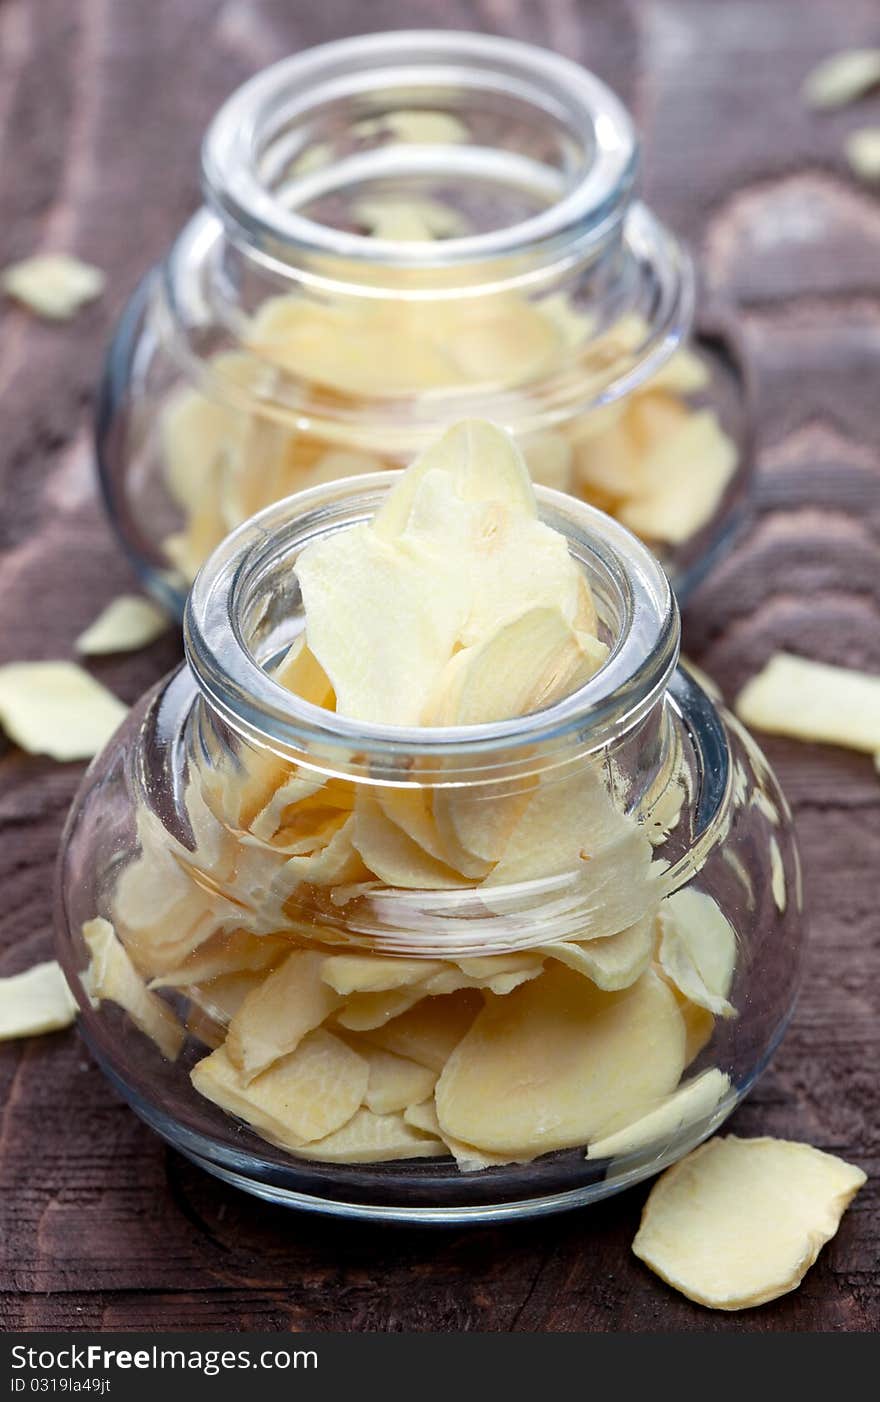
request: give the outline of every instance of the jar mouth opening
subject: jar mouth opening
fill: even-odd
[[[528,43],[465,32],[418,30],[357,37],[322,45],[273,65],[244,84],[221,106],[204,139],[202,163],[205,192],[231,231],[265,260],[283,268],[292,258],[332,265],[337,279],[370,282],[383,267],[406,267],[414,277],[490,262],[554,261],[604,248],[621,223],[635,180],[638,152],[634,126],[624,106],[604,83],[572,61]],[[421,242],[372,236],[333,226],[303,212],[341,183],[403,178],[421,171],[461,184],[476,180],[484,189],[508,180],[529,191],[535,207],[488,231]],[[339,123],[344,109],[369,121],[369,113],[404,108],[418,112],[454,111],[458,102],[476,97],[514,105],[553,132],[552,150],[537,143],[534,156],[504,146],[500,120],[485,144],[382,144],[369,150],[357,149],[316,169],[296,170],[315,140],[312,133],[321,120]]]
[[[610,655],[584,686],[548,707],[511,720],[456,727],[379,725],[355,721],[303,700],[274,680],[266,666],[279,659],[298,629],[277,589],[279,581],[291,582],[298,552],[318,536],[369,520],[400,474],[384,472],[336,481],[293,495],[263,510],[233,532],[205,563],[190,592],[183,621],[186,656],[201,692],[226,723],[251,742],[289,756],[314,751],[339,758],[368,755],[404,762],[417,757],[443,765],[451,759],[502,756],[503,761],[522,748],[555,750],[575,740],[582,751],[594,750],[625,734],[649,712],[665,690],[678,659],[680,629],[677,606],[664,571],[647,548],[615,519],[562,493],[542,486],[535,487],[541,519],[567,537],[570,551],[591,574],[599,613],[610,619]]]

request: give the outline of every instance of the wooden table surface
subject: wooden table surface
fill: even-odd
[[[111,596],[133,584],[95,498],[89,408],[105,341],[129,291],[196,205],[199,134],[221,99],[255,69],[308,44],[369,29],[442,25],[512,33],[544,43],[592,66],[632,106],[645,137],[645,186],[653,204],[698,254],[708,290],[735,306],[756,371],[759,484],[755,520],[687,610],[684,646],[732,695],[773,649],[784,645],[828,661],[880,670],[880,196],[854,182],[840,153],[848,129],[880,120],[880,95],[834,115],[808,114],[797,97],[803,74],[836,47],[880,42],[877,0],[543,0],[324,0],[317,6],[294,0],[1,0],[0,9],[1,264],[42,249],[68,249],[107,270],[107,294],[68,325],[45,324],[6,304],[0,311],[0,483],[0,661],[70,656],[71,641]],[[8,1329],[201,1328],[546,1331],[867,1331],[878,1324],[878,1057],[880,781],[866,756],[772,739],[765,746],[796,812],[813,921],[803,994],[788,1038],[732,1129],[802,1139],[856,1161],[873,1176],[799,1291],[765,1308],[732,1316],[702,1310],[668,1290],[629,1254],[646,1189],[637,1189],[597,1207],[528,1225],[442,1232],[336,1224],[271,1208],[220,1185],[170,1151],[116,1098],[73,1032],[0,1048],[0,1323]],[[52,953],[52,862],[79,770],[7,750],[0,759],[0,972],[10,973]],[[142,653],[95,664],[95,673],[128,702],[178,659],[172,636]]]

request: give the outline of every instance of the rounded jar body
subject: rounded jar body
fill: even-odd
[[[323,487],[268,509],[229,538],[202,572],[189,600],[185,632],[189,661],[144,698],[88,773],[69,819],[60,865],[59,956],[82,1007],[81,1030],[102,1067],[137,1112],[173,1145],[221,1177],[274,1201],[342,1215],[425,1221],[485,1220],[536,1214],[594,1201],[656,1172],[712,1132],[750,1089],[782,1035],[795,997],[803,923],[800,872],[790,813],[756,744],[677,662],[678,613],[662,569],[613,519],[547,488],[538,491],[542,519],[562,533],[590,584],[610,659],[578,693],[514,722],[446,729],[361,726],[285,691],[269,673],[304,625],[294,563],[308,541],[371,517],[392,479],[388,476]]]

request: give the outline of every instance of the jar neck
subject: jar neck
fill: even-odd
[[[265,70],[232,95],[211,124],[203,148],[203,178],[208,206],[184,229],[165,270],[162,332],[186,374],[210,395],[291,423],[306,416],[324,435],[386,453],[390,424],[410,454],[442,424],[468,416],[492,417],[518,433],[537,431],[626,393],[658,370],[690,328],[693,299],[691,267],[679,245],[634,196],[639,149],[630,116],[604,83],[569,61],[531,45],[473,34],[419,32],[357,37],[311,50]],[[557,348],[508,385],[492,383],[492,354],[434,378],[429,395],[409,396],[389,377],[380,394],[303,393],[309,373],[252,341],[253,317],[270,299],[287,296],[340,311],[360,324],[391,309],[411,323],[454,315],[478,325],[485,309],[511,301],[537,307],[559,334]],[[365,224],[377,209],[401,209],[447,220],[438,236],[389,238]],[[268,364],[258,394],[215,353],[243,348]]]
[[[343,269],[352,286],[381,284],[381,270],[407,268],[411,287],[433,289],[439,271],[451,285],[457,269],[468,286],[481,265],[503,281],[563,260],[582,265],[601,257],[620,237],[636,174],[638,151],[632,120],[611,91],[592,75],[564,58],[527,44],[478,34],[422,31],[363,36],[317,47],[263,71],[232,95],[213,120],[203,146],[203,178],[208,201],[221,216],[233,241],[277,264],[320,276],[325,267]],[[397,200],[454,195],[461,227],[451,226],[451,236],[425,241],[368,236],[357,228],[359,204],[392,196]]]
[[[608,660],[581,689],[544,710],[503,722],[450,728],[364,725],[307,703],[274,681],[268,670],[306,625],[294,566],[300,551],[321,535],[356,525],[372,517],[395,477],[388,473],[328,484],[283,501],[258,514],[229,537],[204,566],[189,597],[184,623],[184,640],[191,671],[213,716],[252,747],[268,750],[294,764],[311,763],[345,777],[380,783],[408,782],[417,768],[419,783],[491,783],[575,762],[592,753],[604,762],[624,750],[638,751],[640,733],[656,735],[657,763],[665,744],[660,705],[677,661],[680,633],[678,611],[664,572],[645,547],[613,519],[559,492],[537,488],[541,518],[566,537],[569,549],[590,582],[603,637],[610,649]]]

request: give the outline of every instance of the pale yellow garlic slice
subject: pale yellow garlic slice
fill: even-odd
[[[358,795],[354,817],[353,843],[367,868],[389,887],[407,889],[453,889],[468,885],[467,879],[431,856],[389,818],[374,798],[367,792]]]
[[[462,628],[470,591],[467,579],[460,578],[457,587],[447,590],[421,561],[402,556],[399,550],[381,540],[371,526],[363,525],[315,541],[302,552],[296,564],[308,621],[308,643],[333,684],[339,713],[355,720],[401,725],[418,724],[437,672],[449,657]]]
[[[643,487],[641,450],[636,438],[633,424],[627,408],[608,415],[602,410],[586,416],[575,443],[573,473],[577,488],[591,498],[598,494],[603,503],[617,503],[638,493]]]
[[[606,991],[616,991],[632,985],[650,965],[654,944],[654,913],[649,913],[633,925],[609,937],[582,942],[570,941],[542,944],[538,952],[563,964],[588,978],[599,988]]]
[[[512,834],[521,820],[538,782],[532,775],[514,780],[485,784],[478,780],[472,785],[462,784],[435,788],[432,801],[434,821],[449,864],[471,878],[482,879],[488,875],[490,866],[498,861],[505,851]]]
[[[384,991],[356,993],[349,996],[336,1018],[339,1025],[348,1030],[360,1032],[370,1032],[381,1028],[423,1000],[426,995],[422,984],[412,984],[396,989]]]
[[[69,320],[82,306],[100,297],[105,285],[105,275],[101,270],[69,255],[59,253],[34,255],[6,267],[0,275],[0,286],[4,292],[40,316],[52,320]]]
[[[159,427],[166,484],[175,502],[190,514],[204,509],[203,523],[212,519],[219,524],[222,532],[223,516],[219,490],[224,469],[250,427],[250,416],[227,400],[223,381],[228,381],[236,390],[258,395],[270,386],[272,372],[248,353],[224,352],[211,357],[211,372],[219,382],[217,397],[211,398],[187,387],[178,388],[167,399],[159,419]],[[191,520],[185,536],[194,542],[199,533]],[[206,514],[210,506],[213,516]]]
[[[853,171],[863,180],[871,183],[880,181],[880,127],[861,128],[849,134],[844,147],[847,160]]]
[[[364,1098],[365,1106],[375,1114],[385,1114],[405,1111],[407,1107],[432,1095],[437,1073],[417,1063],[359,1040],[356,1048],[369,1065],[369,1078]]]
[[[66,661],[11,663],[0,667],[0,725],[14,742],[29,753],[48,755],[57,760],[70,761],[90,758],[102,750],[127,714],[127,707],[78,665]]]
[[[444,841],[432,808],[433,790],[426,785],[408,786],[375,786],[373,796],[387,818],[405,833],[430,856],[443,864],[464,870],[458,863],[455,848]]]
[[[689,1067],[699,1054],[709,1043],[713,1034],[716,1016],[707,1009],[685,998],[674,985],[669,985],[673,988],[684,1023],[686,1036],[685,1053],[685,1064]]]
[[[429,241],[461,236],[467,232],[467,223],[457,211],[439,201],[428,198],[377,196],[371,199],[358,201],[353,207],[353,213],[358,222],[364,225],[373,237],[395,241]]]
[[[281,1057],[293,1052],[306,1034],[319,1026],[340,1006],[342,999],[320,978],[324,957],[319,951],[296,950],[247,997],[231,1022],[226,1048],[230,1060],[246,1084]]]
[[[473,503],[496,502],[534,518],[537,514],[537,504],[525,462],[509,435],[494,425],[481,420],[465,420],[452,427],[418,457],[394,485],[374,518],[373,530],[386,541],[400,535],[410,523],[420,485],[428,472],[439,472],[451,479],[452,490],[460,500]]]
[[[486,390],[495,387],[507,389],[530,381],[555,366],[563,349],[563,344],[557,324],[542,312],[540,306],[525,299],[496,298],[482,306],[479,317],[459,316],[445,337],[443,343],[458,375],[467,382],[477,383]]]
[[[325,1138],[297,1149],[298,1156],[331,1163],[387,1162],[401,1159],[435,1157],[443,1156],[446,1151],[442,1142],[427,1136],[409,1125],[400,1113],[378,1115],[363,1107],[340,1129]]]
[[[685,1083],[642,1116],[623,1128],[591,1143],[587,1153],[587,1159],[603,1159],[621,1156],[639,1151],[651,1145],[670,1142],[683,1129],[696,1124],[710,1116],[730,1087],[730,1076],[716,1068],[711,1068]]]
[[[369,880],[370,874],[353,844],[354,816],[344,817],[338,826],[331,825],[321,834],[301,838],[301,850],[287,855],[297,844],[291,842],[286,850],[269,848],[247,834],[242,836],[237,881],[240,900],[247,901],[255,931],[270,932],[286,925],[290,904],[302,886],[310,884],[327,887]]]
[[[811,70],[804,82],[802,92],[805,102],[812,107],[822,109],[843,106],[856,100],[880,82],[880,48],[855,48],[841,51],[828,57]]]
[[[546,606],[529,609],[497,627],[480,642],[457,652],[442,670],[424,713],[425,723],[444,726],[481,724],[521,716],[542,708],[578,689],[601,667],[608,654],[607,646],[588,634],[578,634],[558,607]]]
[[[337,1037],[320,1028],[307,1033],[294,1051],[282,1057],[255,1079],[245,1081],[224,1046],[196,1065],[190,1075],[197,1091],[229,1113],[244,1120],[264,1136],[284,1147],[295,1149],[333,1133],[353,1117],[361,1103],[368,1084],[369,1070],[367,1062]]]
[[[308,646],[305,633],[301,633],[291,645],[282,659],[272,672],[273,679],[290,691],[314,705],[333,709],[332,684]]]
[[[218,976],[201,984],[188,986],[186,990],[193,1007],[203,1014],[218,1030],[219,1034],[216,1045],[220,1045],[225,1039],[229,1023],[239,1010],[247,996],[261,985],[266,975],[264,970],[240,970]]]
[[[708,387],[710,380],[710,376],[706,363],[694,351],[687,347],[680,347],[651,379],[647,387],[650,391],[663,390],[672,394],[686,396],[694,394]]]
[[[443,961],[378,955],[347,954],[327,957],[321,971],[323,980],[340,995],[345,996],[361,992],[383,992],[422,983],[425,979],[447,967]]]
[[[736,1013],[728,998],[736,963],[737,939],[734,929],[714,899],[706,893],[687,887],[666,898],[662,904],[658,917],[659,934],[659,962],[664,973],[686,998],[717,1016],[732,1017]]]
[[[304,379],[348,395],[372,397],[419,393],[448,387],[457,377],[446,348],[427,339],[424,328],[407,324],[395,299],[369,299],[363,303],[318,303],[295,297],[282,297],[265,302],[253,320],[248,340],[256,355]]]
[[[278,961],[290,948],[289,942],[282,937],[258,936],[242,930],[219,931],[198,948],[178,968],[166,971],[150,981],[151,989],[167,986],[184,989],[197,984],[201,985],[226,975],[249,971],[253,972],[266,970]]]
[[[401,108],[384,113],[376,117],[365,118],[354,124],[351,129],[354,136],[367,139],[377,136],[390,135],[398,142],[406,144],[438,145],[461,144],[469,141],[469,131],[465,123],[455,114],[444,111],[418,108],[406,109]]]
[[[636,822],[618,810],[599,771],[581,761],[575,766],[566,766],[564,777],[546,776],[534,792],[492,872],[479,887],[488,908],[506,908],[510,892],[520,892],[523,907],[543,906],[553,891],[572,900],[576,893],[585,938],[609,935],[636,923],[657,901],[650,843]]]
[[[464,990],[447,996],[425,999],[416,1007],[391,1021],[381,1028],[367,1034],[367,1040],[400,1056],[406,1057],[439,1073],[443,1068],[451,1053],[464,1036],[483,1004],[482,996],[474,990]]]
[[[736,445],[724,431],[713,411],[701,410],[689,414],[686,422],[675,432],[658,439],[640,469],[648,485],[639,495],[625,500],[617,513],[624,524],[644,537],[670,544],[682,543],[698,532],[711,518],[736,468],[738,460]]]
[[[747,683],[736,700],[735,709],[740,718],[755,728],[798,739],[824,742],[873,753],[880,749],[880,675],[871,675],[852,669],[830,665],[782,652],[773,655],[763,669]]]
[[[17,975],[0,978],[0,1041],[45,1034],[68,1027],[77,1017],[78,1007],[60,965],[55,961],[45,961]]]
[[[101,917],[83,923],[82,935],[90,956],[90,962],[83,976],[83,984],[96,1004],[108,999],[126,1012],[136,1027],[152,1040],[163,1055],[170,1060],[175,1060],[181,1051],[185,1035],[184,1030],[172,1008],[156,994],[148,990],[118,938],[111,923]]]
[[[487,1168],[505,1165],[515,1160],[503,1155],[491,1155],[444,1135],[438,1121],[434,1096],[411,1105],[404,1111],[404,1118],[407,1123],[425,1133],[433,1135],[440,1139],[455,1159],[459,1170],[463,1172],[478,1172]]]
[[[298,176],[304,175],[323,168],[330,164],[334,155],[334,149],[331,143],[325,142],[316,142],[307,147],[292,163],[290,167],[290,174]]]
[[[541,976],[503,999],[489,995],[486,1006],[448,1060],[434,1091],[442,1132],[488,1152],[525,1157],[588,1143],[640,1114],[677,1085],[684,1066],[685,1029],[672,991],[650,971],[622,993],[601,993],[589,980],[555,963]]]
[[[76,640],[76,650],[82,655],[102,655],[135,650],[147,646],[168,630],[169,618],[157,605],[142,597],[133,595],[120,595],[110,603],[86,630]]]
[[[703,1144],[661,1176],[650,1193],[633,1246],[634,1253],[673,1288],[705,1307],[728,1310],[744,1309],[769,1302],[797,1288],[824,1244],[835,1235],[844,1211],[867,1178],[860,1168],[805,1144],[766,1138],[746,1140],[730,1136]]]
[[[182,864],[193,855],[171,837],[158,817],[142,805],[137,815],[137,837],[142,851],[120,871],[113,895],[113,916],[128,951],[139,969],[151,978],[178,968],[208,939],[222,929],[239,926],[240,908],[226,899],[207,877],[201,877],[195,865]]]

